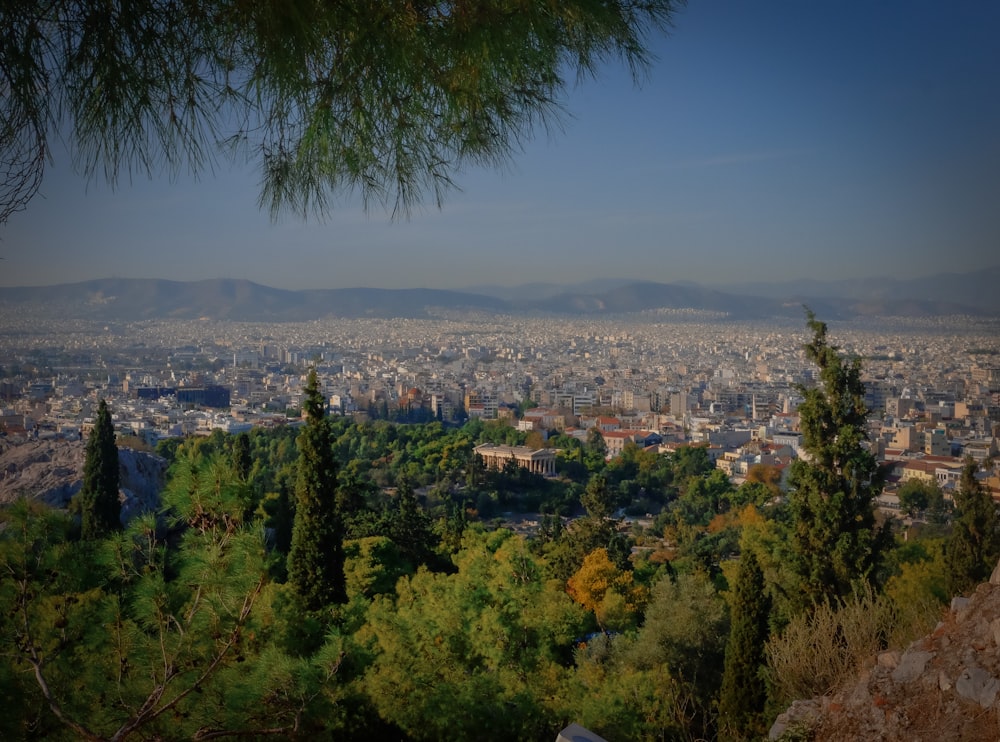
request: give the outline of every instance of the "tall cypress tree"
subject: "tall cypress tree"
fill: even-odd
[[[315,611],[331,604],[347,602],[343,541],[344,529],[342,517],[337,505],[337,464],[333,451],[333,438],[324,398],[318,388],[316,372],[312,368],[308,377],[303,408],[306,415],[306,423],[297,440],[299,455],[295,494],[296,505],[290,550],[288,558],[288,579],[304,608]]]
[[[239,478],[244,482],[248,481],[253,463],[249,435],[246,433],[241,433],[232,440],[231,458],[234,470]]]
[[[947,543],[945,555],[947,589],[953,595],[965,593],[980,583],[988,579],[1000,556],[1000,520],[992,498],[975,476],[978,466],[974,460],[967,458],[964,465],[959,489],[955,496],[956,515],[954,519],[952,533]]]
[[[115,441],[115,434],[110,412],[105,400],[101,398],[95,425],[88,438],[82,488],[77,496],[77,503],[81,516],[81,534],[84,539],[97,539],[121,528],[120,515],[119,488],[120,480],[118,451]]]
[[[799,409],[805,457],[794,461],[791,468],[789,502],[793,517],[791,545],[792,568],[801,580],[797,593],[803,602],[801,608],[824,600],[848,597],[858,583],[875,584],[877,568],[890,537],[888,530],[877,526],[874,511],[874,498],[882,488],[883,476],[873,453],[865,447],[867,413],[859,359],[845,360],[827,340],[827,326],[807,310],[808,327],[813,331],[813,339],[804,346],[807,357],[819,367],[820,377],[818,386],[800,389],[805,398]]]
[[[735,584],[731,616],[731,628],[725,652],[724,668],[719,705],[720,727],[724,738],[741,739],[758,737],[761,717],[766,701],[766,689],[760,673],[765,664],[765,647],[769,634],[768,626],[770,602],[764,588],[764,576],[753,550],[743,549]]]

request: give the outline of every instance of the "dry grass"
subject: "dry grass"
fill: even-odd
[[[887,645],[888,640],[896,633],[898,613],[892,601],[871,591],[864,591],[840,604],[820,604],[812,612],[793,619],[782,634],[769,640],[767,649],[768,669],[772,685],[773,698],[782,703],[826,695],[857,674],[860,669]]]

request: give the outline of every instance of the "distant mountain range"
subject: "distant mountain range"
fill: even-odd
[[[198,319],[245,321],[304,321],[327,317],[423,318],[440,315],[442,311],[588,316],[624,315],[661,310],[691,310],[742,319],[800,317],[805,303],[824,319],[888,316],[929,317],[960,314],[1000,318],[1000,265],[989,269],[960,274],[945,274],[909,280],[883,278],[852,281],[805,281],[708,287],[686,282],[662,283],[607,279],[572,285],[536,283],[513,287],[479,286],[465,291],[361,288],[292,291],[273,288],[243,280],[220,279],[186,282],[151,279],[104,279],[52,286],[0,288],[0,309],[44,316],[70,316],[97,320]]]

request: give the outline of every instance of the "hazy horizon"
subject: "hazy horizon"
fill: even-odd
[[[34,284],[9,284],[0,279],[0,288],[38,288],[106,280],[163,280],[183,283],[224,280],[246,281],[270,288],[295,291],[339,289],[370,289],[377,290],[392,289],[407,290],[436,289],[459,292],[483,289],[516,289],[539,285],[573,288],[589,284],[625,285],[642,283],[687,284],[722,290],[729,288],[736,290],[744,286],[803,282],[830,283],[854,280],[917,280],[952,274],[956,275],[989,270],[1000,270],[1000,263],[977,266],[968,270],[945,270],[905,277],[882,275],[859,275],[849,278],[826,278],[814,276],[803,276],[783,279],[763,280],[696,281],[679,277],[660,281],[646,277],[612,276],[602,276],[574,281],[568,280],[553,280],[549,281],[530,279],[515,282],[481,281],[461,286],[428,286],[419,284],[392,286],[371,285],[335,286],[306,286],[295,288],[280,286],[260,280],[230,276],[205,276],[193,278],[174,278],[163,276],[140,276],[108,275]]]
[[[565,130],[537,136],[505,171],[471,170],[461,175],[439,211],[432,204],[400,222],[377,210],[366,215],[357,200],[345,195],[325,224],[286,218],[275,224],[257,206],[258,175],[251,166],[223,164],[203,179],[124,177],[117,191],[73,173],[68,155],[56,144],[40,195],[0,230],[0,286],[41,286],[112,277],[192,280],[235,278],[283,289],[368,287],[461,289],[481,285],[515,286],[533,282],[571,284],[607,277],[710,286],[809,279],[910,278],[980,269],[996,263],[1000,248],[1000,136],[1000,103],[994,71],[1000,68],[1000,4],[967,2],[805,3],[776,0],[755,4],[693,1],[679,11],[672,35],[651,42],[658,59],[638,90],[621,67],[606,67],[577,87],[566,101]]]

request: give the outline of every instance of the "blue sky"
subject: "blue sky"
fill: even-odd
[[[258,175],[253,165],[220,168],[213,177],[122,181],[116,191],[75,174],[64,152],[57,149],[38,198],[0,230],[0,285],[42,285],[113,276],[194,280],[229,276],[289,289],[361,286],[457,288],[481,283],[570,282],[603,276],[717,284],[812,277],[835,279],[887,275],[910,277],[1000,265],[1000,4],[991,0],[923,1],[689,0],[670,36],[652,41],[658,59],[639,88],[620,67],[607,67],[569,92],[564,130],[535,137],[505,170],[469,170],[456,177],[461,190],[449,193],[441,210],[430,204],[401,221],[345,197],[323,223],[286,217],[274,223],[256,207]]]

